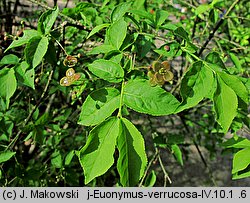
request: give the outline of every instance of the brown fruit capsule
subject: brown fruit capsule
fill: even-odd
[[[79,73],[75,73],[75,70],[73,68],[69,68],[66,72],[66,76],[61,79],[60,81],[60,85],[63,86],[70,86],[71,84],[79,79],[81,75]]]
[[[73,56],[69,55],[67,55],[63,62],[64,66],[73,67],[75,66],[77,62],[77,58]]]

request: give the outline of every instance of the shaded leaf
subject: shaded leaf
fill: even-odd
[[[197,105],[202,99],[208,95],[211,90],[214,79],[213,72],[204,66],[202,62],[198,61],[199,62],[195,62],[185,74],[183,80],[182,78],[180,93],[182,97],[182,102],[181,104],[176,111],[178,112],[188,108],[190,108]]]
[[[15,92],[17,87],[17,83],[15,75],[15,72],[13,68],[9,69],[10,68],[4,68],[0,70],[0,97],[4,98],[6,102],[7,107],[7,109],[9,105],[9,101],[11,97],[12,97]]]
[[[124,118],[123,117],[120,121],[119,131],[119,135],[117,139],[117,147],[119,151],[119,156],[117,164],[117,168],[120,176],[120,181],[123,186],[134,186],[138,183],[144,172],[147,162],[147,157],[145,151],[144,140],[141,134],[131,122]]]
[[[230,139],[225,142],[224,142],[220,145],[227,148],[245,148],[249,147],[250,149],[250,140],[246,139],[248,138],[237,137],[239,136],[234,136],[234,137]]]
[[[65,164],[66,166],[70,164],[75,154],[75,150],[70,151],[66,156],[65,159]]]
[[[38,21],[37,29],[40,33],[45,35],[49,33],[54,23],[55,22],[59,12],[59,8],[57,7],[56,6],[53,10],[49,10],[43,13],[40,17]]]
[[[28,43],[24,51],[26,62],[33,68],[40,64],[47,51],[49,42],[47,37],[33,37]]]
[[[156,182],[156,179],[157,177],[154,170],[151,171],[151,172],[147,177],[145,181],[145,182],[144,186],[147,187],[153,187]]]
[[[63,164],[62,160],[62,156],[59,151],[55,151],[51,156],[51,162],[52,166],[54,166],[56,168],[61,168],[62,166],[62,162]]]
[[[205,57],[205,61],[211,64],[208,65],[214,64],[212,65],[217,66],[221,68],[222,69],[226,69],[226,68],[218,53],[216,52],[211,52]]]
[[[134,44],[136,49],[135,49],[139,58],[141,59],[146,56],[146,55],[150,50],[152,45],[151,38],[147,36],[139,35],[136,40],[135,44]]]
[[[188,34],[182,27],[178,27],[178,28],[174,30],[174,34],[182,38],[183,39],[188,41],[189,40],[188,35]]]
[[[35,73],[34,68],[28,70],[29,66],[24,60],[20,65],[15,68],[16,72],[16,77],[17,75],[18,82],[20,82],[25,85],[32,88],[33,89],[35,89],[34,82],[35,77]]]

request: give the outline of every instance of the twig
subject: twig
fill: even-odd
[[[166,187],[167,183],[167,179],[170,184],[172,183],[172,182],[167,172],[168,171],[166,171],[161,158],[160,155],[158,148],[156,146],[156,150],[158,153],[158,159],[162,170],[164,174],[164,183],[163,187]]]
[[[25,120],[24,119],[23,127],[25,127],[31,118],[38,107],[40,106],[41,102],[45,96],[46,93],[48,89],[48,87],[52,79],[53,73],[55,71],[51,70],[51,72],[50,72],[48,80],[44,89],[40,98],[33,109]],[[19,138],[22,132],[22,130],[19,130],[17,134],[14,138],[6,148],[4,151],[7,151],[8,149],[12,149],[15,145],[16,142]]]
[[[194,9],[196,9],[196,6],[195,6],[191,4],[186,1],[180,0],[178,0],[180,3],[185,4],[185,5],[190,7]]]
[[[193,27],[192,32],[191,39],[193,39],[195,35],[196,28],[198,21],[198,16],[195,17],[197,18],[195,18]]]
[[[48,113],[49,112],[53,102],[55,98],[56,94],[55,93],[53,94],[52,95],[50,98],[45,111],[46,112]]]
[[[202,56],[201,55],[206,48],[206,47],[210,41],[214,36],[215,33],[218,29],[223,23],[225,18],[228,16],[235,6],[240,0],[235,0],[233,4],[230,7],[224,16],[221,18],[220,19],[216,24],[214,28],[210,33],[209,36],[205,42],[201,47],[201,48],[198,53],[198,56]]]
[[[247,48],[242,46],[239,44],[233,41],[231,41],[225,38],[218,36],[213,36],[216,38],[223,40],[232,44],[236,46],[241,49],[247,50]]]
[[[63,50],[64,54],[68,56],[67,52],[66,51],[58,40],[55,39],[56,43],[59,45],[62,50]]]
[[[155,154],[158,154],[156,158],[158,158],[159,162],[159,163],[164,174],[164,187],[166,187],[167,181],[168,180],[171,185],[172,182],[164,166],[160,156],[160,151],[156,145],[154,145],[155,149]],[[149,115],[147,115],[147,118],[150,124],[149,125],[151,128],[153,125],[153,124],[151,120]],[[154,138],[153,135],[152,133],[152,138]]]
[[[212,182],[214,185],[215,186],[217,185],[215,180],[214,179],[212,172],[205,159],[197,143],[194,138],[194,135],[193,138],[193,142],[197,151],[198,151],[198,153],[204,165],[208,171],[210,177]],[[181,121],[185,129],[188,134],[192,134],[192,135],[194,134],[190,133],[190,131],[185,121],[183,116],[179,115]]]
[[[237,16],[228,16],[225,18],[237,18],[238,19],[250,21],[250,19],[245,17]]]
[[[84,27],[80,22],[73,19],[74,18],[69,17],[66,15],[60,12],[59,11],[59,15],[64,18],[68,21],[79,26]],[[38,0],[27,0],[29,1],[46,9],[50,10],[54,9],[42,3],[37,1]]]
[[[158,157],[158,151],[155,151],[154,155],[153,156],[149,162],[147,167],[141,180],[139,184],[139,187],[141,187],[143,183],[150,168],[153,163]]]

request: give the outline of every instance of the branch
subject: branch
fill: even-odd
[[[233,9],[235,6],[240,0],[235,0],[233,4],[230,7],[226,13],[216,24],[214,28],[210,33],[208,38],[202,46],[198,53],[198,56],[202,56],[201,55],[206,48],[206,47],[210,41],[214,36],[215,33],[218,29],[223,23],[225,18],[227,18],[227,17]]]
[[[142,187],[142,185],[150,168],[154,161],[157,159],[158,155],[158,151],[155,151],[155,152],[152,158],[149,162],[147,167],[141,180],[139,184],[139,187]]]
[[[85,26],[83,26],[80,22],[73,19],[74,18],[69,17],[66,15],[60,12],[59,11],[59,15],[64,18],[68,21],[76,25],[82,27],[80,28],[85,28]],[[27,0],[29,1],[44,8],[48,10],[51,10],[54,9],[48,6],[43,3],[39,2],[36,0]]]
[[[167,179],[170,184],[172,183],[172,182],[163,164],[162,160],[160,156],[160,154],[158,154],[158,159],[161,167],[164,174],[164,183],[163,187],[166,187],[167,183]],[[155,149],[158,151],[158,148]]]
[[[41,102],[45,96],[45,94],[46,94],[50,83],[52,79],[53,73],[54,72],[52,69],[49,75],[49,77],[44,89],[40,98],[33,109],[25,120],[24,119],[23,127],[25,127],[28,123],[32,117],[37,108],[40,106]],[[19,138],[22,132],[22,130],[19,130],[16,136],[15,137],[6,148],[5,151],[9,150],[7,149],[12,149],[15,145],[16,142]]]
[[[217,185],[215,180],[214,179],[212,172],[205,159],[196,141],[195,140],[193,135],[193,142],[203,163],[206,169],[207,169],[212,182],[214,185],[215,186]],[[188,134],[192,134],[192,135],[194,134],[190,133],[190,131],[184,119],[186,119],[183,116],[179,115],[181,121],[185,129]]]

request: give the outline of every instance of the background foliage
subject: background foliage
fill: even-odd
[[[125,1],[89,1],[75,2],[67,1],[63,3],[55,1],[53,8],[44,1],[28,0],[11,5],[8,0],[0,2],[2,19],[1,24],[0,97],[0,186],[153,186],[165,186],[175,182],[171,179],[173,160],[185,171],[185,165],[194,146],[203,164],[210,181],[202,185],[217,185],[215,174],[208,163],[219,155],[232,154],[232,180],[250,177],[249,104],[249,55],[249,2],[244,0],[226,1],[221,0],[205,1],[147,1],[143,0]],[[210,156],[204,156],[205,150]]]

